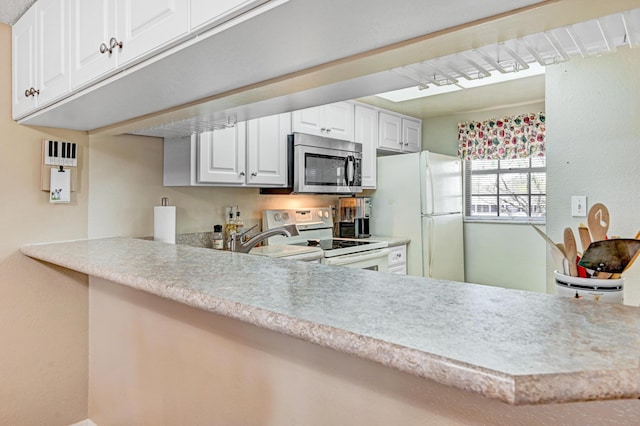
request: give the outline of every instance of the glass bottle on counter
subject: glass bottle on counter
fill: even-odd
[[[220,250],[224,249],[224,238],[223,229],[222,225],[214,225],[213,229],[212,240],[212,245],[213,249],[217,249]]]
[[[235,218],[236,231],[237,233],[242,234],[244,231],[244,226],[243,222],[241,218],[241,214],[239,210],[238,206],[236,206],[236,220]]]
[[[236,224],[234,218],[233,211],[233,207],[226,207],[226,222],[224,230],[224,248],[228,250],[230,249],[228,242],[230,235],[237,232]]]

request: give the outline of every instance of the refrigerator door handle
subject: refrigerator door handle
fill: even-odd
[[[440,216],[457,215],[463,213],[459,211],[453,211],[451,212],[433,213],[427,214],[423,214],[420,216],[425,217],[436,217]]]
[[[430,166],[427,162],[426,172],[427,194],[426,193],[427,199],[428,207],[428,214],[433,214],[435,209],[435,200],[434,202],[435,194],[435,190],[433,180],[432,171]]]
[[[429,268],[428,269],[428,277],[432,279],[433,263],[433,244],[434,234],[433,229],[434,225],[433,220],[434,222],[433,217],[429,217],[429,228],[431,232],[429,232],[428,239],[428,249],[429,251],[428,256],[428,260],[427,258]]]

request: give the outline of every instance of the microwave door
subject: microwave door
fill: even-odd
[[[340,193],[347,194],[352,192],[348,185],[347,178],[347,156],[344,152],[314,147],[308,147],[298,147],[294,165],[294,192],[301,193]]]

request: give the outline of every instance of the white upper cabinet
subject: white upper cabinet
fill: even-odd
[[[378,110],[360,105],[355,105],[355,141],[362,144],[362,186],[366,189],[375,189],[376,185],[376,150],[378,143],[378,135],[379,131],[378,120]]]
[[[399,151],[402,150],[402,121],[401,117],[383,112],[379,112],[379,142],[378,147],[382,149],[395,150]]]
[[[36,49],[37,54],[36,63],[36,82],[40,91],[38,98],[38,106],[44,105],[67,93],[70,89],[69,74],[68,51],[66,47],[69,43],[68,26],[68,0],[40,0],[37,5],[37,13],[36,32],[37,36]]]
[[[402,121],[403,147],[404,151],[414,152],[418,152],[422,150],[422,138],[421,121],[416,119],[403,118]]]
[[[283,187],[288,185],[287,136],[291,130],[291,113],[285,113],[239,123],[233,127],[200,134],[197,151],[197,184],[204,184],[275,187]]]
[[[67,29],[68,23],[68,0],[41,0],[30,8],[12,28],[13,82],[13,114],[14,118],[22,116],[63,96],[70,90],[68,57],[66,47],[69,42]]]
[[[336,102],[338,103],[329,104],[296,111],[293,112],[292,119],[292,128],[293,132],[305,133],[345,140],[354,141],[354,104],[347,102]]]
[[[35,79],[36,72],[35,65],[36,54],[35,50],[36,36],[36,30],[35,26],[36,18],[36,12],[34,5],[24,14],[20,20],[16,22],[12,28],[12,71],[13,75],[12,84],[13,113],[14,119],[37,107],[37,94],[30,95],[30,89],[37,90]]]
[[[421,150],[421,120],[410,117],[397,115],[384,112],[379,112],[379,139],[378,148],[382,150],[401,152],[417,152]]]
[[[118,67],[141,60],[147,55],[154,52],[188,32],[188,0],[71,0],[71,40],[70,47],[72,88],[79,88],[113,71]]]
[[[291,113],[286,113],[247,121],[247,185],[272,186],[287,186],[288,180],[287,136],[291,133]]]
[[[267,2],[269,0],[218,0],[214,1],[210,0],[190,0],[190,30],[202,29],[216,25],[234,17],[260,4]]]
[[[174,40],[188,32],[188,16],[189,0],[117,0],[117,41],[122,42],[123,46],[119,51],[118,66],[134,60],[139,59],[146,54]]]
[[[115,57],[117,49],[111,53],[107,51],[101,52],[100,46],[104,44],[106,49],[111,37],[116,37],[116,0],[71,0],[70,51],[70,58],[71,88],[78,88],[91,81],[114,70],[117,64]]]
[[[239,184],[245,183],[246,179],[246,122],[241,122],[232,127],[203,133],[199,135],[198,148],[197,179],[198,183]]]

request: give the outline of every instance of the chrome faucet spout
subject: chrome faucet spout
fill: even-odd
[[[277,235],[283,235],[287,237],[295,236],[299,235],[298,227],[294,224],[289,224],[262,232],[257,234],[247,241],[242,243],[242,234],[232,234],[229,238],[229,246],[231,250],[235,252],[247,253],[259,243],[270,237]]]

